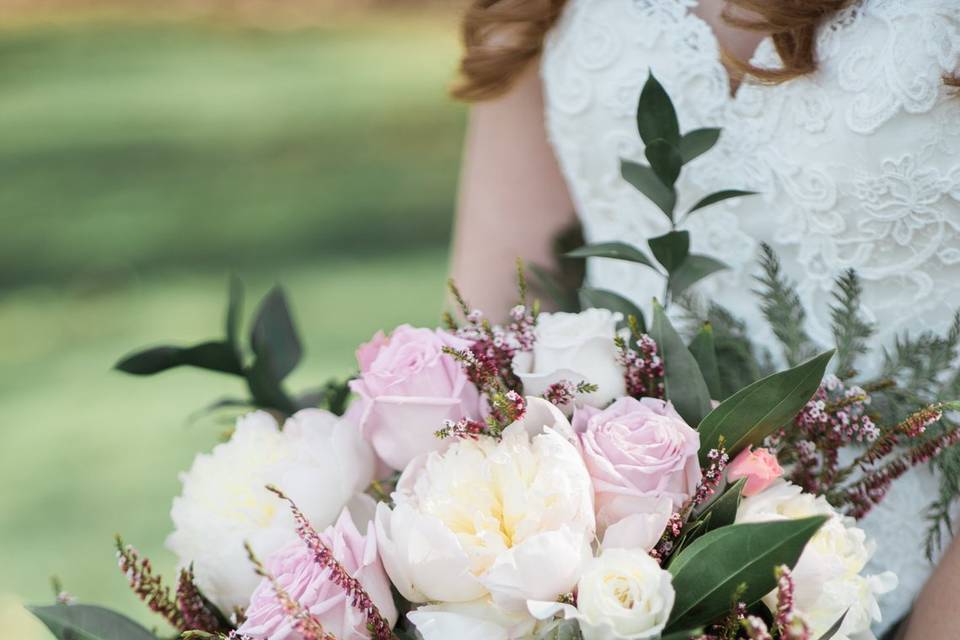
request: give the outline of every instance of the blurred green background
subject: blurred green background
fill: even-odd
[[[112,536],[119,531],[172,576],[173,558],[163,549],[178,472],[187,469],[195,453],[213,446],[226,424],[209,419],[188,423],[190,413],[220,396],[243,393],[238,381],[186,370],[140,380],[111,371],[112,362],[133,348],[162,341],[187,343],[218,335],[229,273],[238,273],[248,285],[248,309],[276,281],[287,287],[308,353],[289,386],[302,389],[351,370],[354,347],[377,330],[403,322],[435,324],[441,305],[464,110],[445,97],[458,54],[454,7],[382,6],[290,5],[281,16],[268,5],[183,1],[160,10],[50,2],[15,5],[0,25],[0,524],[0,634],[26,640],[50,637],[21,610],[21,603],[50,601],[49,577],[56,574],[81,601],[107,603],[149,624],[157,623],[129,593],[113,559]]]

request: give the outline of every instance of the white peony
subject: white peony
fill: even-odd
[[[297,538],[288,506],[264,488],[269,484],[278,486],[293,499],[320,532],[333,523],[350,500],[357,522],[365,522],[357,506],[365,506],[360,495],[374,478],[374,456],[355,426],[323,410],[304,410],[289,418],[281,431],[271,414],[257,411],[239,419],[230,441],[216,446],[210,454],[198,454],[189,472],[181,474],[182,494],[174,500],[171,514],[175,527],[166,544],[178,556],[181,566],[193,563],[199,587],[218,607],[227,612],[238,606],[245,606],[260,580],[249,563],[243,546],[248,540],[259,557],[265,558]]]
[[[623,366],[618,363],[615,344],[616,326],[623,316],[605,309],[590,308],[579,313],[542,313],[538,316],[533,352],[519,352],[513,362],[514,371],[521,380],[528,395],[542,396],[551,385],[564,380],[574,384],[584,381],[597,385],[599,389],[593,393],[579,396],[575,402],[602,408],[626,392]]]
[[[877,597],[894,589],[897,583],[896,575],[891,572],[875,575],[861,575],[873,551],[873,544],[851,518],[843,517],[822,497],[802,492],[801,488],[784,480],[778,480],[767,489],[755,496],[744,498],[738,510],[736,521],[740,523],[802,518],[818,515],[826,515],[831,517],[810,540],[793,572],[795,587],[795,610],[810,627],[812,637],[821,637],[846,611],[846,616],[835,640],[874,640],[870,628],[873,621],[880,621],[881,615]],[[776,591],[763,598],[770,611],[776,610]]]
[[[436,605],[425,605],[407,614],[408,619],[414,624],[422,640],[449,640],[453,638],[457,640],[528,640],[536,631],[538,621],[523,610],[505,610],[495,605],[489,597],[483,599],[461,603],[444,603]]]
[[[525,610],[527,600],[553,600],[575,588],[595,534],[591,480],[575,444],[572,429],[564,416],[545,400],[529,398],[526,417],[506,429],[500,442],[490,439],[460,440],[441,453],[435,451],[415,459],[402,474],[393,497],[396,507],[379,504],[376,517],[377,539],[385,569],[402,596],[415,603],[464,603],[487,599],[506,615]],[[471,616],[458,616],[466,634]],[[414,615],[415,624],[427,624],[427,617]],[[450,616],[445,616],[446,630],[451,626]]]

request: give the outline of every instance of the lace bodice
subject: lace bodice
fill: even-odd
[[[589,241],[624,240],[638,243],[669,230],[662,214],[620,178],[619,158],[645,161],[633,117],[641,88],[651,68],[675,101],[682,130],[705,126],[723,127],[719,145],[695,161],[679,180],[680,209],[721,188],[746,188],[762,194],[716,205],[689,218],[694,251],[724,260],[732,269],[705,280],[698,288],[746,321],[757,340],[779,354],[753,293],[759,243],[769,243],[781,259],[785,273],[797,283],[814,341],[831,345],[829,317],[833,279],[845,269],[855,268],[864,282],[864,311],[878,326],[877,342],[888,345],[902,331],[945,330],[960,302],[960,95],[953,96],[941,77],[960,69],[960,7],[955,0],[864,0],[843,11],[820,30],[817,46],[820,67],[815,74],[778,85],[743,84],[733,98],[712,29],[692,12],[698,0],[570,0],[562,18],[549,37],[542,61],[548,131]],[[931,570],[922,550],[925,506],[936,490],[936,479],[924,468],[905,477],[885,503],[862,522],[878,542],[877,562],[900,572],[901,587],[884,601],[884,628],[905,613]],[[657,294],[661,285],[643,266],[599,258],[588,265],[591,283],[642,301]],[[752,61],[759,66],[778,66],[777,53],[769,40],[762,42]],[[869,371],[877,360],[857,363]]]

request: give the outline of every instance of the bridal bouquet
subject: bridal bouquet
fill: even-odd
[[[689,234],[675,228],[643,249],[619,243],[586,246],[570,256],[628,260],[665,276],[664,297],[647,313],[611,292],[583,288],[579,312],[541,312],[519,267],[519,299],[506,324],[496,324],[471,307],[451,283],[456,312],[445,316],[442,328],[396,327],[357,348],[358,374],[305,395],[291,394],[282,382],[300,360],[302,349],[282,290],[268,293],[254,317],[247,346],[240,338],[241,288],[232,285],[224,337],[190,347],[158,347],[130,355],[117,365],[122,371],[143,376],[185,365],[243,377],[251,397],[217,404],[217,408],[247,403],[257,410],[240,417],[225,441],[195,459],[173,504],[169,549],[179,558],[180,574],[169,586],[134,548],[117,539],[119,566],[135,593],[173,629],[153,631],[105,608],[76,604],[64,591],[55,605],[31,609],[62,640],[154,640],[165,637],[261,640],[440,640],[850,639],[871,638],[870,625],[881,616],[876,598],[896,586],[896,575],[866,573],[872,543],[856,524],[908,468],[932,460],[953,460],[960,432],[948,415],[957,406],[940,397],[957,386],[942,375],[956,354],[960,325],[947,337],[900,345],[914,360],[888,353],[885,378],[856,384],[855,359],[867,349],[871,328],[857,313],[859,284],[852,272],[838,280],[837,348],[811,354],[790,307],[790,286],[779,277],[775,255],[764,255],[767,314],[790,348],[787,369],[769,373],[727,321],[702,325],[686,338],[664,306],[680,306],[686,289],[724,265],[689,252]],[[650,165],[624,162],[624,176],[675,220],[675,182],[684,164],[713,146],[720,132],[706,129],[680,134],[669,98],[651,77],[641,98],[637,121]],[[747,193],[731,190],[708,197],[693,209]]]

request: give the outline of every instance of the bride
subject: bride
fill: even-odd
[[[459,97],[475,102],[468,131],[453,260],[453,275],[478,307],[505,310],[514,292],[501,288],[516,255],[538,264],[550,262],[553,237],[572,222],[576,210],[588,241],[624,240],[636,244],[666,231],[663,216],[619,176],[619,158],[644,158],[633,115],[643,82],[651,69],[674,99],[683,130],[706,126],[723,127],[722,143],[696,161],[678,184],[678,193],[692,202],[719,188],[746,188],[762,195],[727,202],[689,219],[696,251],[721,259],[732,268],[705,281],[699,289],[745,319],[758,342],[774,345],[752,292],[759,243],[771,244],[801,294],[812,338],[829,345],[830,292],[833,279],[845,269],[856,268],[864,283],[864,312],[878,325],[877,341],[888,347],[904,331],[945,330],[960,304],[960,92],[954,87],[960,67],[960,3],[953,0],[495,0],[476,0],[465,18],[466,51]],[[874,631],[886,632],[913,609],[898,635],[906,639],[960,638],[960,543],[953,544],[934,567],[923,553],[924,512],[936,490],[936,478],[926,468],[906,475],[885,502],[860,523],[879,542],[874,562],[899,573],[900,587],[883,602],[883,621]],[[588,266],[591,283],[640,301],[653,297],[659,287],[646,270],[619,261],[595,260]]]

